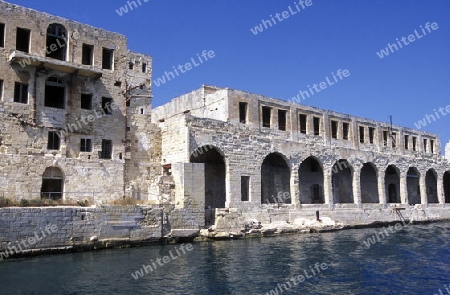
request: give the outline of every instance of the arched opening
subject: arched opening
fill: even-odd
[[[49,25],[47,29],[46,50],[46,57],[52,58],[65,61],[66,60],[67,44],[67,32],[65,28],[59,24],[54,23]]]
[[[385,173],[385,184],[386,192],[388,203],[401,203],[400,196],[400,181],[399,172],[398,168],[394,165],[389,165],[386,170]]]
[[[366,163],[362,166],[360,177],[361,195],[361,199],[362,203],[379,203],[378,184],[377,177],[377,173],[376,169],[372,163]]]
[[[290,184],[290,169],[286,161],[280,155],[275,153],[270,153],[264,160],[261,167],[261,203],[291,203]]]
[[[450,171],[446,171],[444,174],[443,179],[444,192],[445,198],[445,203],[450,203]]]
[[[204,169],[205,177],[205,206],[207,209],[220,208],[224,208],[226,199],[226,185],[225,176],[226,178],[225,162],[223,157],[214,146],[203,146],[196,149],[192,154],[190,158],[190,163],[204,163],[205,165]]]
[[[420,174],[417,169],[418,168],[412,167],[410,167],[407,173],[407,190],[408,200],[410,205],[420,204],[421,202],[420,187],[419,182],[420,178]]]
[[[341,160],[343,159],[337,161],[334,165],[332,169],[332,177],[333,197],[334,203],[354,203],[353,190],[353,183],[352,178],[353,174],[353,170],[351,166],[347,160]]]
[[[324,182],[323,170],[319,161],[313,157],[309,157],[301,163],[299,170],[299,188],[300,202],[303,204],[324,204],[323,180]]]
[[[437,178],[436,173],[433,169],[429,169],[426,174],[426,178],[425,179],[426,185],[427,199],[428,203],[439,203],[437,192]]]
[[[65,108],[65,96],[66,92],[65,85],[61,80],[56,77],[50,77],[46,80],[45,87],[45,93],[44,106],[46,107],[50,107],[54,108],[63,109]]]
[[[64,179],[62,171],[57,167],[48,167],[44,172],[42,178],[41,194],[41,198],[48,198],[54,200],[61,199],[63,195],[64,183]]]

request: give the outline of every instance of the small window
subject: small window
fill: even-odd
[[[16,41],[16,48],[19,52],[20,51],[28,53],[29,52],[30,38],[30,30],[21,28],[17,28]]]
[[[263,123],[263,127],[271,128],[270,127],[271,123],[271,109],[272,108],[263,106],[262,109]]]
[[[60,148],[60,137],[58,133],[58,132],[53,131],[49,131],[48,134],[48,140],[47,149],[50,150],[59,150]]]
[[[408,150],[409,148],[409,135],[405,135],[404,138],[404,146],[405,150]]]
[[[343,122],[343,138],[344,140],[348,140],[349,138],[349,123],[345,122]]]
[[[45,99],[44,103],[45,107],[50,107],[54,108],[63,109],[65,108],[65,85],[62,81],[55,77],[51,77],[46,80],[45,89]]]
[[[396,144],[397,136],[396,138],[396,133],[394,132],[393,131],[391,136],[392,138],[392,148],[396,148],[397,145]]]
[[[92,110],[92,94],[81,94],[81,109],[90,110]]]
[[[388,131],[385,131],[384,129],[383,134],[383,145],[386,146],[387,146],[388,140]]]
[[[85,44],[83,44],[82,49],[82,64],[85,65],[93,65],[93,45]]]
[[[5,41],[5,24],[1,23],[0,24],[0,47],[4,47]]]
[[[320,118],[316,117],[313,118],[313,123],[314,135],[320,135]]]
[[[303,114],[300,114],[299,117],[300,129],[300,133],[305,134],[307,133],[307,115]]]
[[[131,106],[131,98],[126,98],[126,105],[127,107]]]
[[[433,155],[434,153],[434,140],[430,140],[430,151]]]
[[[105,48],[103,48],[102,63],[102,68],[105,69],[112,70],[113,68],[113,50]]]
[[[365,129],[362,125],[361,127],[360,125],[359,130],[360,143],[364,143],[365,141],[365,135],[364,133]]]
[[[369,127],[369,140],[370,144],[373,144],[374,142],[374,138],[375,128],[371,127]]]
[[[278,110],[278,126],[279,130],[285,131],[286,129],[286,117],[287,111],[285,110]]]
[[[129,62],[128,65],[129,70],[133,70],[134,69],[134,65],[133,62]]]
[[[110,115],[112,114],[111,106],[112,102],[112,98],[102,97],[102,109],[105,114]]]
[[[80,152],[92,152],[92,150],[91,139],[83,138],[81,138],[80,143]]]
[[[147,65],[148,64],[144,63],[142,65],[142,72],[145,73],[147,72]]]
[[[3,100],[3,84],[4,84],[2,79],[1,81],[0,79],[0,100]]]
[[[249,201],[249,191],[250,177],[248,176],[241,176],[241,201]]]
[[[26,104],[28,103],[28,85],[17,82],[15,84],[14,98],[14,102]]]
[[[338,122],[336,121],[331,121],[331,135],[333,139],[337,139],[338,126]]]
[[[248,103],[244,102],[239,102],[239,119],[240,123],[246,124],[247,118],[247,109]]]
[[[112,157],[112,141],[110,140],[102,140],[102,149],[100,152],[100,158],[103,159],[111,159]]]
[[[425,153],[426,153],[428,149],[427,150],[427,146],[428,142],[427,139],[423,139],[423,149]]]
[[[416,151],[417,149],[417,137],[412,137],[412,147],[413,151]]]

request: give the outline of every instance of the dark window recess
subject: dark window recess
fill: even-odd
[[[112,70],[113,66],[113,50],[105,48],[103,48],[102,57],[102,68],[105,69]]]
[[[100,158],[103,159],[111,159],[112,157],[112,141],[110,140],[102,140],[102,149],[100,152]]]
[[[412,147],[413,151],[416,151],[417,149],[417,137],[412,137]]]
[[[131,106],[131,98],[126,98],[126,105],[127,107]]]
[[[28,102],[28,85],[17,82],[15,84],[14,98],[14,102],[27,104]]]
[[[47,79],[45,87],[45,99],[44,104],[46,107],[50,107],[54,108],[63,109],[65,108],[65,86],[63,82],[57,78],[55,77],[51,77]]]
[[[121,81],[116,81],[114,84],[114,86],[119,87],[121,87],[122,83]]]
[[[383,145],[386,146],[387,146],[388,140],[388,131],[383,131]]]
[[[91,139],[81,138],[80,143],[80,151],[83,152],[91,152],[92,150]]]
[[[53,131],[49,131],[48,134],[48,140],[47,149],[50,150],[59,150],[60,148],[60,137],[58,133],[58,132]]]
[[[434,140],[430,140],[430,152],[434,154]]]
[[[405,150],[408,150],[409,148],[409,137],[410,136],[406,135],[404,137],[404,146]]]
[[[30,38],[30,30],[21,28],[17,28],[16,41],[16,49],[20,51],[28,53],[29,52]]]
[[[3,96],[3,80],[0,80],[0,100],[2,100]]]
[[[271,122],[271,108],[269,107],[264,107],[263,105],[262,109],[263,123],[263,127],[267,127],[270,128]]]
[[[0,47],[4,47],[5,43],[5,24],[1,23],[0,24]]]
[[[278,126],[279,130],[285,131],[286,129],[286,117],[287,111],[285,110],[278,110]]]
[[[371,127],[369,127],[369,143],[372,144],[374,143],[374,140],[375,128]]]
[[[424,152],[427,152],[427,139],[423,139]]]
[[[250,177],[248,176],[241,176],[241,201],[249,201],[249,191]]]
[[[314,135],[320,135],[320,118],[316,117],[313,118],[313,123]]]
[[[81,103],[81,109],[92,110],[92,94],[81,94],[81,99],[80,97]]]
[[[128,68],[131,70],[135,69],[134,68],[134,64],[131,62],[128,63]]]
[[[247,120],[247,108],[248,104],[245,102],[239,102],[239,119],[240,123],[241,123],[245,124]]]
[[[83,44],[82,49],[82,64],[85,65],[93,65],[93,46],[88,44]]]
[[[392,138],[392,148],[396,148],[397,144],[396,146],[396,133],[393,132],[391,136]]]
[[[359,130],[360,143],[364,143],[365,141],[365,129],[362,125],[361,127],[360,125]]]
[[[112,114],[112,111],[111,106],[112,100],[111,98],[103,97],[102,98],[102,109],[105,114],[110,115]]]
[[[148,64],[144,63],[142,65],[142,72],[145,73],[147,72],[147,65]]]
[[[47,29],[46,50],[46,56],[52,58],[60,60],[66,60],[67,45],[66,41],[67,35],[66,29],[62,25],[53,23],[49,25]]]
[[[343,138],[344,140],[348,140],[349,138],[349,123],[344,122],[343,125]]]
[[[301,114],[299,116],[300,129],[300,133],[306,134],[307,132],[307,115]]]
[[[331,134],[332,138],[337,139],[338,126],[338,122],[336,121],[331,121]]]

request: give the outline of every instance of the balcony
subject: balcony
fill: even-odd
[[[21,52],[16,50],[9,56],[9,60],[10,64],[17,64],[24,68],[25,66],[43,67],[47,69],[54,70],[60,72],[72,74],[76,74],[80,76],[89,77],[100,78],[102,75],[102,71],[91,66],[84,65],[80,65],[69,62],[46,57],[39,56],[28,53]]]

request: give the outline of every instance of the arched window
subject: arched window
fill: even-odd
[[[62,198],[64,185],[63,174],[59,168],[55,167],[48,167],[44,172],[42,177],[41,196],[43,198],[49,198],[54,200]]]
[[[60,60],[66,60],[67,45],[67,32],[63,25],[58,24],[54,23],[48,26],[47,31],[46,52],[46,56],[52,58]]]

